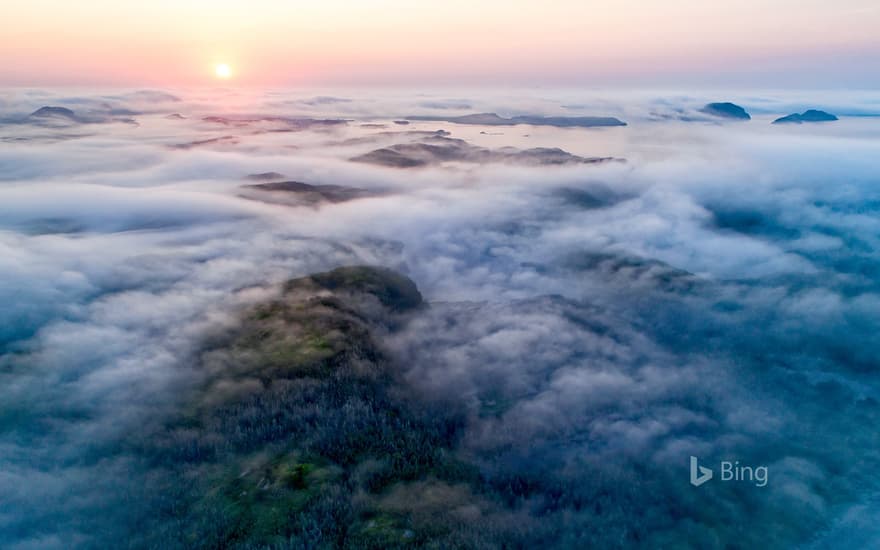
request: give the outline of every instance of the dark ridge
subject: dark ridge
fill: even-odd
[[[137,125],[137,121],[129,116],[138,112],[125,109],[114,109],[105,103],[102,110],[93,110],[84,115],[78,114],[69,108],[54,106],[43,106],[17,122],[51,127],[68,125],[73,123],[80,124],[123,123]]]
[[[442,121],[459,124],[494,126],[507,126],[524,124],[537,126],[568,127],[604,127],[627,126],[625,122],[613,117],[594,117],[590,116],[572,117],[550,117],[525,115],[508,118],[502,117],[495,113],[480,113],[454,117],[430,116],[416,116],[406,117],[411,121]]]
[[[351,159],[352,161],[397,168],[411,168],[425,166],[429,162],[407,156],[405,153],[398,150],[399,146],[392,146],[392,147],[378,149]]]
[[[383,267],[361,266],[341,267],[331,271],[310,276],[313,282],[322,287],[334,291],[343,290],[349,292],[366,293],[374,296],[385,306],[394,311],[407,311],[415,309],[423,304],[423,298],[415,284],[412,280],[392,270]]]
[[[773,124],[796,124],[820,122],[838,121],[838,117],[824,111],[811,109],[799,114],[795,113],[779,118],[773,121]]]
[[[241,142],[238,137],[230,135],[202,140],[198,140],[190,142],[170,145],[169,147],[173,149],[179,149],[186,150],[201,146],[222,144],[227,145],[236,145]]]
[[[73,121],[79,121],[74,111],[65,107],[49,106],[43,106],[29,115],[29,117],[43,118],[52,117],[61,117],[69,119]]]
[[[245,179],[253,181],[266,181],[279,180],[284,178],[285,176],[277,172],[264,172],[262,173],[250,174],[245,177]]]
[[[287,130],[295,131],[313,128],[330,127],[345,125],[350,121],[343,119],[324,119],[302,118],[295,118],[276,116],[225,116],[214,115],[201,118],[206,122],[228,126],[244,127],[255,124],[261,124],[277,125]]]
[[[492,149],[475,146],[463,140],[434,134],[416,142],[399,144],[377,149],[349,160],[395,168],[412,168],[445,162],[489,163],[494,162],[509,162],[542,166],[572,164],[590,164],[617,160],[609,157],[580,157],[558,148],[533,148],[523,150],[511,147]]]
[[[733,103],[727,102],[718,102],[705,105],[701,112],[723,118],[742,120],[750,120],[751,117],[747,111],[742,107]]]
[[[245,198],[284,204],[289,204],[289,201],[279,198],[278,195],[293,195],[293,203],[299,204],[303,203],[314,204],[323,202],[338,203],[378,195],[373,192],[359,188],[334,185],[313,185],[296,181],[280,181],[274,182],[245,185],[242,189],[259,192],[258,196],[244,193]]]
[[[688,271],[677,268],[661,261],[622,253],[599,251],[583,251],[569,255],[563,261],[564,267],[576,271],[591,272],[626,286],[641,285],[667,292],[675,292],[690,291],[699,281],[698,277]]]
[[[612,206],[631,197],[628,195],[619,193],[603,185],[592,185],[586,188],[570,187],[563,187],[553,190],[552,194],[563,200],[565,204],[571,205],[583,209],[597,209]]]

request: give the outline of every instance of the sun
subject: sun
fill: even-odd
[[[232,71],[229,65],[224,63],[220,63],[215,65],[214,71],[216,76],[221,79],[229,79],[232,75]]]

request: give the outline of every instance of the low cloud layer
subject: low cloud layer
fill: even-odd
[[[416,97],[359,98],[350,94],[252,97],[222,91],[192,95],[147,91],[76,96],[36,91],[11,94],[0,105],[0,333],[0,495],[0,545],[14,549],[110,545],[137,519],[140,493],[151,491],[151,465],[130,445],[132,430],[170,414],[201,380],[195,364],[205,344],[239,322],[242,309],[273,297],[286,279],[350,264],[383,265],[409,275],[430,305],[384,343],[402,367],[406,391],[419,402],[456,411],[465,419],[457,452],[478,464],[484,478],[499,486],[523,484],[520,519],[562,545],[610,545],[636,532],[643,547],[660,547],[685,538],[704,548],[757,541],[767,546],[877,544],[876,458],[878,409],[877,362],[880,328],[880,195],[877,184],[880,132],[874,119],[843,116],[834,126],[770,127],[772,117],[815,105],[860,114],[875,103],[863,97],[604,98]],[[627,119],[626,128],[473,127],[434,121],[393,124],[417,109],[495,111],[511,117],[601,114]],[[413,171],[349,160],[436,139],[469,153],[558,147],[579,158],[626,158],[626,162],[525,163],[507,156],[433,155]],[[687,482],[687,457],[768,465],[771,479],[766,488],[715,483],[694,490]],[[711,101],[729,99],[748,106],[756,121],[731,124],[681,119]],[[110,117],[106,122],[72,120],[62,127],[21,123],[21,118],[47,104]],[[272,190],[252,186],[294,181],[310,187]],[[390,492],[386,506],[399,506],[411,496]],[[325,200],[341,190],[358,190],[341,200]]]

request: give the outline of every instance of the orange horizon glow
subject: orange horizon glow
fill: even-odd
[[[274,0],[155,0],[141,3],[95,0],[73,3],[59,0],[2,1],[11,4],[4,8],[5,29],[0,36],[0,84],[96,83],[182,85],[205,83],[220,77],[217,63],[236,68],[234,79],[237,84],[252,85],[331,82],[492,82],[500,79],[533,82],[584,82],[669,75],[697,75],[739,71],[811,77],[823,67],[856,78],[871,74],[880,50],[880,8],[874,0],[840,0],[832,6],[820,0],[742,0],[734,5],[691,0],[670,0],[662,3],[643,0],[524,0],[514,5],[498,0],[455,0],[429,5],[393,0],[302,0],[286,2]]]

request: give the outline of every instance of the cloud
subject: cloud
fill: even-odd
[[[137,110],[140,126],[94,125],[87,135],[0,124],[0,137],[19,137],[0,150],[0,487],[11,503],[0,515],[4,547],[58,547],[98,543],[125,530],[143,509],[120,506],[146,495],[162,478],[130,437],[148,422],[161,421],[201,380],[195,366],[200,349],[238,323],[241,309],[276,295],[280,281],[346,264],[383,264],[409,274],[431,305],[383,343],[402,368],[401,390],[426,406],[437,403],[465,418],[456,452],[476,464],[496,494],[515,494],[515,505],[499,504],[467,487],[432,487],[430,479],[388,492],[386,508],[412,507],[413,495],[442,495],[459,504],[457,519],[480,512],[492,517],[502,532],[520,521],[561,545],[603,545],[638,535],[643,545],[660,547],[684,535],[705,546],[761,541],[780,548],[818,536],[843,542],[877,513],[873,489],[865,483],[876,465],[877,385],[872,376],[879,344],[877,130],[863,119],[807,131],[766,126],[649,122],[651,109],[694,109],[716,98],[468,98],[475,110],[551,114],[562,103],[594,113],[597,108],[627,117],[625,162],[544,167],[493,157],[494,162],[436,163],[402,171],[348,161],[372,150],[432,139],[465,151],[502,151],[516,136],[483,136],[451,123],[412,122],[413,133],[324,121],[391,123],[425,98],[375,97],[369,101],[329,101],[284,95],[250,97],[150,93],[96,95],[14,94],[2,103],[4,115],[32,112],[36,103]],[[247,174],[282,174],[315,190],[362,189],[367,196],[350,201],[264,203],[240,197]],[[768,464],[771,480],[765,490],[710,483],[694,493],[683,460],[690,455]],[[543,129],[579,158],[610,135],[592,129]],[[803,98],[767,97],[741,103],[789,107]],[[818,97],[816,104],[868,104],[865,98]],[[415,499],[431,514],[429,497]]]

